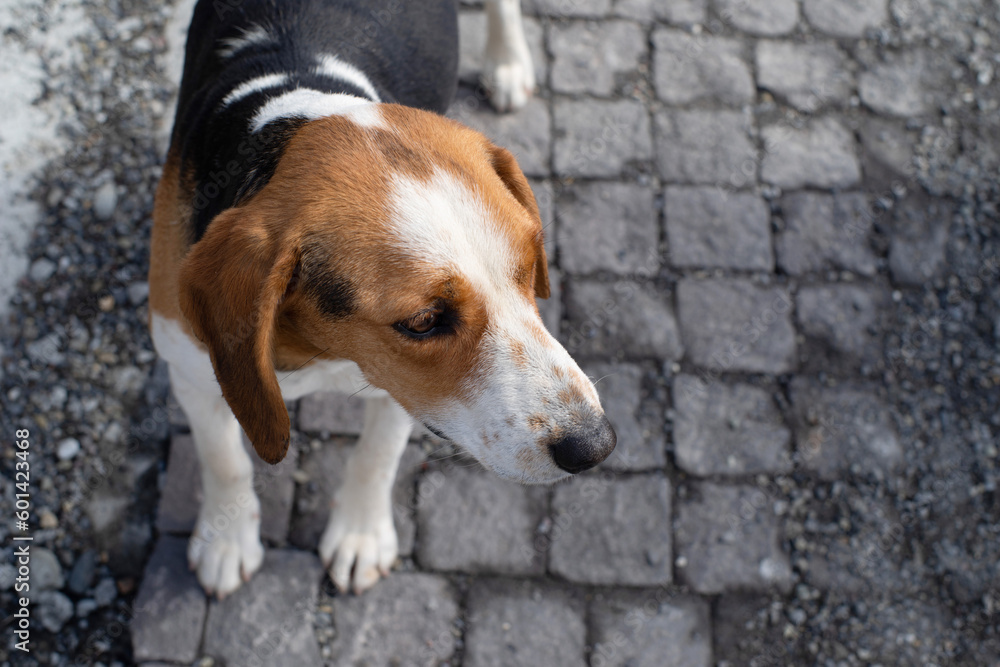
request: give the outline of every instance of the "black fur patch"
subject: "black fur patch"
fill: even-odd
[[[307,122],[305,118],[283,118],[270,123],[260,131],[267,139],[261,142],[260,149],[248,160],[249,166],[242,182],[236,192],[233,205],[240,205],[261,190],[271,179],[283,154],[288,142],[298,129]]]
[[[321,312],[333,318],[340,319],[350,315],[356,310],[356,289],[348,279],[337,273],[332,269],[324,251],[312,249],[305,251],[302,262],[301,278],[304,292],[316,302],[317,306]]]

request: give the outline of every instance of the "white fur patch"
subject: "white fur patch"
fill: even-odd
[[[289,75],[282,73],[276,74],[269,74],[257,77],[241,84],[231,91],[222,101],[221,108],[225,108],[234,103],[252,94],[268,89],[284,85],[289,81]]]
[[[221,40],[222,47],[218,50],[218,54],[223,58],[229,58],[241,51],[253,46],[268,44],[275,41],[269,32],[262,26],[255,25],[248,29],[244,29],[241,36]]]
[[[343,61],[331,54],[324,54],[317,57],[318,64],[314,71],[315,73],[349,83],[361,90],[374,102],[381,102],[380,97],[371,82],[362,71],[350,64]]]
[[[390,199],[393,212],[392,229],[395,245],[412,256],[432,258],[434,262],[464,276],[487,293],[496,292],[500,286],[510,287],[514,259],[508,241],[499,234],[491,220],[495,213],[489,210],[484,201],[447,173],[438,169],[429,181],[423,182],[398,174],[393,176],[393,189]]]
[[[596,391],[563,347],[551,335],[538,335],[544,328],[533,304],[514,284],[516,256],[493,217],[499,215],[477,194],[440,169],[425,182],[394,174],[391,200],[393,245],[414,257],[424,258],[469,281],[487,311],[488,328],[479,347],[482,371],[467,400],[457,398],[435,408],[431,414],[415,415],[472,453],[481,462],[501,476],[529,483],[554,481],[567,476],[536,443],[550,431],[574,427],[574,411],[602,413]],[[531,429],[529,417],[543,414],[551,429],[546,433]],[[566,389],[573,399],[570,404],[562,405],[552,399]],[[587,395],[577,395],[573,387],[583,388]]]
[[[300,88],[282,94],[267,101],[255,115],[251,123],[251,132],[258,132],[269,123],[280,118],[300,117],[312,120],[333,115],[345,116],[357,124],[367,128],[383,127],[383,119],[375,104],[363,98],[340,93],[326,93],[306,88]]]

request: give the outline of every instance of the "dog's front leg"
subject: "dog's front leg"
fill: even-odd
[[[399,461],[413,427],[411,417],[392,399],[386,396],[367,399],[364,427],[356,449],[347,463],[344,482],[332,501],[330,519],[319,544],[319,553],[333,581],[341,591],[353,590],[356,594],[367,589],[388,573],[398,553],[398,543],[392,516],[391,493]]]
[[[235,590],[259,569],[264,553],[260,538],[260,505],[252,484],[253,465],[242,444],[240,427],[217,385],[192,382],[172,365],[170,375],[174,392],[189,421],[201,468],[203,499],[194,533],[189,543],[188,561],[206,592],[222,597]]]
[[[491,102],[498,111],[504,112],[519,109],[525,105],[535,89],[535,75],[531,56],[524,32],[520,4],[520,0],[488,0],[486,6],[488,17],[488,35],[481,81],[489,94]]]

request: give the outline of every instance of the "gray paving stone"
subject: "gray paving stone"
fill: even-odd
[[[627,363],[613,364],[583,364],[583,370],[594,380],[606,415],[616,431],[617,443],[615,450],[609,458],[600,465],[604,468],[615,470],[639,470],[662,469],[666,463],[663,405],[652,397],[644,394],[643,383],[645,372],[641,366]]]
[[[487,104],[479,104],[476,96],[463,88],[449,111],[449,116],[483,133],[497,144],[511,151],[517,159],[519,165],[527,176],[542,177],[549,175],[549,157],[551,150],[551,126],[548,106],[545,101],[536,97],[529,100],[525,107],[512,114],[498,114]],[[476,103],[470,105],[469,99]]]
[[[172,438],[165,481],[158,508],[156,528],[159,532],[189,534],[193,530],[202,501],[200,466],[192,437],[188,435],[176,435]],[[294,481],[291,474],[296,469],[298,453],[295,446],[290,447],[286,458],[274,467],[260,460],[244,436],[243,443],[255,466],[253,483],[261,504],[261,538],[280,545],[286,541],[294,493]]]
[[[663,588],[650,591],[615,591],[605,595],[598,593],[590,605],[593,647],[590,664],[611,667],[662,667],[666,665],[675,665],[687,667],[709,667],[714,664],[712,660],[712,631],[709,603],[696,597],[678,596]]]
[[[889,266],[894,282],[904,285],[920,286],[940,276],[945,266],[948,235],[954,213],[953,205],[943,200],[937,199],[928,200],[922,197],[915,196],[906,200],[894,210],[889,253]]]
[[[806,365],[814,364],[825,370],[831,367],[843,367],[845,360],[872,364],[882,356],[882,345],[879,325],[882,312],[891,303],[887,291],[878,287],[840,284],[834,285],[802,287],[796,297],[796,314],[802,332],[809,338],[815,339],[829,354],[807,355],[815,357],[806,360]]]
[[[810,23],[819,30],[840,37],[862,37],[868,29],[887,23],[889,18],[887,10],[888,0],[803,0],[803,12]]]
[[[310,449],[302,454],[301,471],[309,477],[297,488],[295,509],[289,534],[290,543],[303,549],[315,551],[328,521],[331,501],[342,483],[347,461],[356,441],[346,438],[338,438],[322,444],[318,449]],[[414,480],[425,457],[419,446],[411,444],[404,450],[393,487],[393,516],[399,542],[400,555],[407,556],[412,553],[415,533],[415,519]]]
[[[611,96],[616,90],[616,76],[637,71],[640,60],[645,54],[647,41],[644,33],[638,24],[629,21],[612,20],[599,23],[578,21],[564,24],[553,24],[549,33],[549,48],[553,56],[551,87],[553,91],[566,94],[589,93],[600,96]]]
[[[332,599],[334,624],[338,635],[332,645],[332,665],[436,665],[451,658],[455,647],[453,624],[459,613],[455,592],[446,578],[422,573],[396,573],[359,596],[338,596]]]
[[[420,537],[415,555],[422,567],[434,570],[473,573],[538,574],[544,572],[544,554],[532,548],[535,532],[547,510],[547,491],[543,487],[518,485],[501,479],[483,470],[452,466],[443,475],[429,474],[420,479],[418,490],[417,514],[420,530]]]
[[[173,431],[189,431],[189,426],[186,415],[178,402],[171,389],[168,395],[167,402],[168,422]]]
[[[360,434],[364,421],[365,398],[334,392],[317,392],[305,396],[299,401],[298,420],[298,428],[308,433],[315,433],[356,436]]]
[[[555,146],[554,151],[554,171],[561,176],[617,177],[630,162],[647,161],[653,157],[649,117],[644,105],[636,100],[599,101],[591,100],[579,101],[560,99],[554,103]]]
[[[731,371],[782,373],[793,370],[796,352],[795,334],[791,322],[792,299],[784,288],[760,288],[745,280],[708,280],[682,279],[677,285],[678,312],[684,344],[693,363],[713,374]]]
[[[751,34],[765,36],[774,36],[786,34],[792,31],[798,22],[799,16],[798,0],[770,0],[766,2],[749,2],[745,0],[715,0],[715,4],[722,20],[740,30]]]
[[[736,269],[773,271],[774,265],[770,227],[770,208],[762,198],[752,193],[731,192],[713,187],[672,186],[665,190],[665,216],[671,263],[678,267],[716,267]]]
[[[162,533],[190,533],[193,528],[201,502],[200,468],[193,442],[192,435],[174,435],[171,440],[165,479],[157,509],[156,529]]]
[[[653,62],[653,80],[659,98],[669,104],[685,104],[704,99],[717,100],[730,105],[739,105],[753,101],[756,91],[752,74],[748,65],[742,58],[742,45],[734,39],[704,35],[694,36],[680,30],[660,29],[653,34],[654,55]]]
[[[559,203],[561,221],[558,242],[562,267],[569,273],[590,273],[604,270],[620,274],[628,274],[647,259],[651,248],[656,248],[659,242],[658,214],[654,206],[654,194],[651,188],[630,184],[594,182],[576,184],[565,191]]]
[[[932,111],[935,105],[934,95],[935,87],[930,61],[935,57],[924,51],[906,51],[897,55],[888,55],[886,61],[878,64],[873,68],[860,74],[858,85],[859,95],[863,103],[873,110],[885,114],[903,117],[917,116]]]
[[[735,590],[768,590],[772,588],[787,592],[795,580],[786,554],[782,551],[779,523],[773,511],[774,499],[762,490],[751,486],[728,486],[702,482],[688,485],[678,500],[677,517],[673,526],[678,557],[677,568],[678,576],[694,590],[703,594],[715,594]]]
[[[649,21],[653,19],[660,19],[675,24],[683,25],[703,23],[706,19],[707,0],[674,0],[667,2],[660,0],[617,0],[614,9],[617,15],[642,21]]]
[[[187,540],[180,538],[161,535],[145,568],[141,585],[133,606],[135,612],[131,625],[132,646],[135,660],[174,660],[190,664],[197,658],[207,606],[207,601],[194,573],[189,570],[186,556]]]
[[[842,103],[848,99],[853,89],[853,78],[848,57],[834,42],[816,42],[801,44],[790,42],[763,40],[757,43],[756,57],[758,82],[761,87],[767,89],[799,110],[810,112],[830,103]]]
[[[605,16],[610,12],[612,0],[532,0],[536,7],[538,13],[559,18],[572,17],[601,18]]]
[[[480,9],[459,11],[459,80],[477,87],[483,70],[485,47],[488,34],[486,13]],[[544,30],[537,19],[525,15],[523,19],[524,33],[534,65],[536,82],[540,87],[547,83],[547,58],[544,46]],[[484,96],[480,101],[484,110],[490,106]]]
[[[798,129],[783,125],[766,126],[761,130],[766,150],[761,169],[761,176],[764,181],[783,188],[792,189],[810,186],[821,188],[844,188],[857,184],[861,176],[859,163],[855,151],[855,141],[852,133],[839,122],[831,118],[822,118],[810,121],[804,128]]]
[[[677,110],[665,110],[655,116],[657,163],[661,174],[666,182],[692,184],[715,184],[738,189],[755,184],[757,176],[758,151],[750,140],[751,120],[745,113],[735,111]]]
[[[673,401],[675,413],[673,435],[677,465],[688,472],[701,476],[787,472],[791,469],[791,432],[785,425],[773,398],[773,391],[744,384],[729,385],[690,375],[677,375],[673,382]]]
[[[793,379],[791,393],[797,453],[801,465],[826,479],[836,479],[844,472],[881,477],[897,468],[902,464],[903,450],[898,438],[891,414],[883,402],[869,390],[860,387],[841,385],[830,388],[803,377]]]
[[[297,667],[322,664],[313,627],[312,619],[323,570],[318,557],[311,553],[289,550],[269,550],[260,569],[253,578],[224,600],[211,602],[209,610],[202,653],[228,665],[267,665],[271,667]]]
[[[780,201],[786,227],[778,235],[775,242],[778,264],[787,274],[798,275],[832,269],[852,271],[865,276],[874,276],[877,267],[875,254],[870,245],[870,237],[873,221],[867,196],[862,193],[845,193],[834,195],[809,192],[796,192],[786,196]]]
[[[647,585],[668,584],[672,581],[671,534],[671,499],[670,482],[661,473],[618,479],[608,474],[577,477],[556,487],[552,502],[552,525],[549,568],[552,573],[574,582],[601,585]]]
[[[587,664],[585,656],[586,630],[583,603],[569,593],[550,586],[541,586],[529,581],[476,581],[469,594],[469,614],[464,665],[468,667],[493,667],[499,665],[542,665],[554,667],[582,667]]]
[[[567,328],[564,333],[568,350],[573,354],[597,356],[607,358],[616,356],[620,353],[626,356],[678,360],[684,353],[672,307],[670,293],[629,281],[620,281],[614,284],[606,284],[581,279],[569,281],[567,285]]]

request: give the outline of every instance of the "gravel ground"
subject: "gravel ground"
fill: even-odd
[[[1000,88],[994,74],[1000,63],[1000,4],[994,0],[913,0],[890,3],[891,20],[845,47],[864,71],[876,72],[887,64],[920,70],[934,96],[932,107],[890,127],[865,110],[852,90],[842,94],[843,116],[867,148],[862,160],[864,191],[876,201],[872,233],[875,279],[889,286],[890,300],[876,308],[871,326],[880,342],[873,355],[847,359],[812,332],[821,318],[800,323],[798,365],[826,384],[874,383],[889,411],[903,453],[899,465],[887,473],[860,460],[834,476],[799,460],[791,471],[759,480],[764,496],[781,518],[782,547],[796,574],[786,592],[711,595],[715,658],[719,664],[926,665],[1000,665],[1000,292]],[[65,150],[24,182],[43,213],[26,248],[30,267],[17,286],[0,331],[0,430],[8,440],[17,428],[30,428],[33,516],[34,652],[28,657],[15,650],[7,622],[1,627],[0,660],[5,665],[132,664],[131,605],[155,537],[153,518],[171,430],[167,376],[155,358],[145,324],[150,210],[162,158],[162,129],[176,84],[165,72],[169,5],[138,0],[79,3],[81,27],[70,39],[80,58],[54,58],[34,107],[46,104],[64,114],[58,133]],[[66,4],[48,0],[30,3],[6,25],[3,40],[51,58],[34,46]],[[12,522],[0,521],[0,606],[13,610]],[[0,455],[0,517],[13,516],[15,450],[5,446]],[[800,118],[765,91],[757,91],[754,109],[759,121]],[[859,93],[869,105],[907,105],[906,90],[879,96],[880,84],[860,78]],[[779,375],[781,409],[795,418],[798,387],[789,375]],[[807,411],[797,416],[797,431],[838,433],[837,419],[825,424]],[[718,7],[704,28],[714,34],[734,35]],[[636,74],[635,95],[649,95],[648,71]],[[891,165],[913,164],[904,174]],[[862,410],[856,401],[841,410]]]

